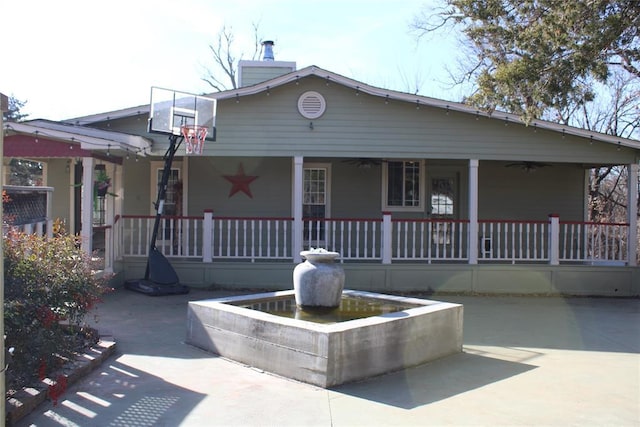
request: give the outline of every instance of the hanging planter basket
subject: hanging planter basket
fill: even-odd
[[[109,185],[111,185],[107,182],[95,182],[94,185],[94,189],[97,196],[98,197],[105,197],[108,191]]]
[[[94,193],[96,197],[104,197],[108,194],[108,190],[111,184],[111,179],[106,173],[104,169],[97,169],[97,175],[94,181]]]

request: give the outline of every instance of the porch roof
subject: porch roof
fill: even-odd
[[[483,117],[504,122],[524,124],[520,116],[500,111],[486,112],[470,105],[413,94],[376,87],[321,68],[315,65],[311,65],[254,85],[203,95],[220,100],[231,99],[258,94],[283,85],[294,82],[306,77],[313,76],[326,80],[328,84],[333,83],[339,84],[370,95],[379,97],[389,101],[396,101],[407,102],[412,104],[460,112],[478,117]],[[606,134],[553,122],[535,119],[527,125],[534,127],[568,135],[573,135],[593,140],[640,150],[640,141]],[[72,119],[68,122],[82,124],[91,124],[149,113],[149,104]]]
[[[8,144],[4,147],[5,155],[14,157],[18,156],[31,157],[85,157],[129,153],[143,156],[150,151],[152,143],[149,139],[139,136],[93,128],[43,120],[35,120],[28,122],[11,122],[5,124],[5,133],[8,142],[15,138],[19,139],[20,144]],[[38,144],[39,140],[47,141],[47,144]]]

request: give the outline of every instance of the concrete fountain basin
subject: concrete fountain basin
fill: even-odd
[[[268,306],[289,305],[294,298],[294,290],[188,302],[187,343],[229,359],[285,377],[326,388],[426,363],[462,351],[463,327],[463,306],[458,304],[349,290],[343,291],[343,298],[395,305],[396,310],[382,314],[376,313],[349,320],[326,323],[297,319],[297,313],[289,317],[269,313]]]

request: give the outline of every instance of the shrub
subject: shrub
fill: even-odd
[[[14,348],[13,355],[6,361],[10,364],[6,376],[6,390],[14,390],[29,384],[36,379],[41,379],[57,369],[77,351],[86,337],[86,328],[82,327],[83,318],[107,289],[107,278],[97,276],[92,269],[92,260],[80,249],[76,238],[60,233],[50,238],[8,230],[4,236],[5,318],[5,348]]]

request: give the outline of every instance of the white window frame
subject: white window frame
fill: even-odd
[[[303,163],[303,193],[302,204],[304,207],[304,169],[325,169],[326,173],[325,178],[325,204],[324,202],[325,210],[324,218],[331,218],[331,163]],[[328,234],[325,229],[325,239],[318,243],[325,245],[325,246],[329,244]],[[303,237],[303,243],[307,246],[309,243],[305,234]]]
[[[156,212],[154,205],[153,205],[156,201],[158,189],[158,180],[157,182],[158,171],[162,171],[164,168],[164,161],[150,161],[150,214],[155,216]],[[188,187],[187,178],[188,175],[187,170],[187,162],[179,161],[173,161],[171,168],[173,170],[178,170],[178,176],[183,184],[182,207],[182,216],[188,215],[187,210],[187,191]]]
[[[164,161],[150,161],[150,214],[154,216],[156,215],[156,211],[154,205],[156,201],[158,192],[158,178],[159,172],[162,172],[164,168]],[[178,170],[178,179],[182,181],[183,186],[182,203],[182,211],[181,216],[188,216],[187,207],[187,191],[188,187],[187,180],[188,173],[187,168],[188,162],[178,161],[173,161],[171,168],[173,170]],[[161,229],[158,233],[156,242],[158,247],[161,247],[166,244],[169,240],[165,238],[164,232],[162,232],[162,224]],[[184,242],[179,243],[183,244]]]
[[[303,180],[304,178],[304,169],[326,169],[325,195],[325,217],[330,217],[331,205],[330,207],[331,195],[331,163],[303,163]],[[304,204],[304,194],[303,195],[303,206]],[[304,192],[304,187],[302,191]]]
[[[27,161],[35,163],[40,163],[42,167],[41,183],[36,183],[32,186],[47,186],[48,167],[48,163],[42,159],[35,160],[30,158],[24,157],[3,157],[3,164],[4,170],[2,178],[2,185],[8,185],[10,181],[10,176],[12,172],[12,168],[10,164],[11,160],[15,159],[21,161]]]
[[[432,218],[451,219],[458,218],[459,204],[459,178],[455,172],[442,173],[438,172],[434,172],[434,168],[430,168],[430,174],[426,177],[426,181],[428,188],[425,189],[428,191],[427,202],[427,212]],[[453,187],[452,210],[452,214],[438,214],[433,211],[433,199],[434,195],[432,186],[433,186],[433,179],[437,180],[441,179],[453,181]]]
[[[401,212],[420,212],[424,211],[426,193],[425,188],[426,181],[425,164],[425,160],[407,159],[394,159],[383,163],[382,172],[382,211]],[[388,162],[419,162],[419,183],[420,187],[419,192],[419,202],[417,206],[400,206],[388,205],[387,201],[388,199]]]

